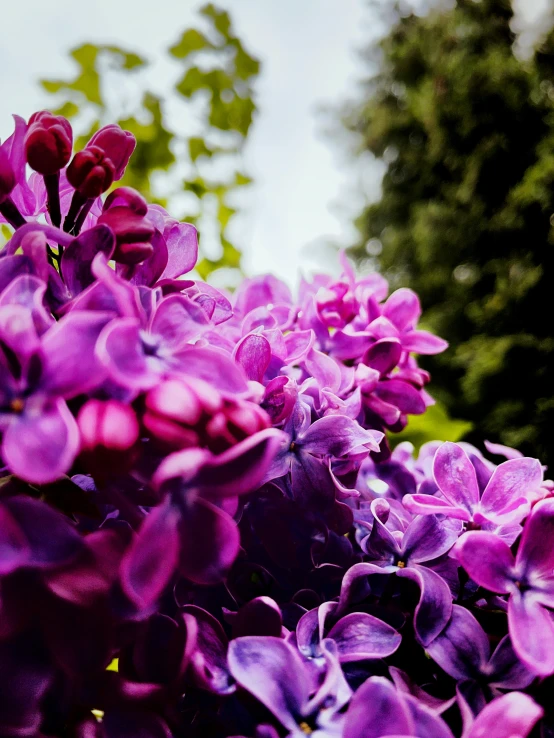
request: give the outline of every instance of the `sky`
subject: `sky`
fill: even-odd
[[[326,132],[324,120],[317,110],[335,106],[352,94],[363,70],[357,52],[381,29],[366,0],[218,0],[216,4],[230,11],[239,37],[264,64],[257,88],[260,113],[254,125],[245,154],[245,166],[255,179],[246,210],[233,223],[233,241],[243,249],[245,269],[250,273],[270,272],[295,284],[300,270],[307,274],[321,267],[326,252],[319,246],[328,240],[348,246],[355,238],[351,218],[361,208],[361,191],[371,198],[379,195],[380,164],[367,160],[355,172],[348,162],[343,141]],[[10,135],[12,111],[27,117],[48,102],[36,82],[41,77],[53,78],[68,75],[67,50],[85,41],[120,44],[154,59],[178,37],[181,30],[195,22],[195,12],[204,3],[191,0],[156,0],[155,4],[137,0],[90,0],[85,4],[69,0],[25,0],[21,2],[5,1],[2,7],[2,40],[0,47],[0,139]],[[540,23],[549,0],[515,0],[524,41]]]

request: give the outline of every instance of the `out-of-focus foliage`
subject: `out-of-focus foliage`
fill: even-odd
[[[76,146],[83,145],[102,124],[115,121],[135,135],[138,145],[121,184],[135,187],[148,199],[163,205],[180,193],[181,199],[171,203],[173,213],[190,222],[207,219],[210,225],[203,221],[203,231],[217,232],[221,254],[203,258],[196,267],[203,278],[219,267],[240,268],[240,251],[228,238],[228,223],[238,209],[233,195],[252,181],[241,169],[241,154],[255,114],[254,86],[261,63],[249,53],[235,33],[228,13],[209,3],[200,10],[203,29],[187,28],[167,51],[179,76],[175,85],[166,90],[148,76],[151,63],[142,55],[115,46],[86,43],[71,51],[71,56],[77,66],[77,73],[69,79],[43,79],[40,84],[55,97],[52,110],[71,119],[74,127],[82,132]]]
[[[473,427],[473,423],[462,420],[451,419],[440,402],[428,408],[424,414],[410,417],[406,428],[399,433],[388,433],[392,447],[401,442],[410,441],[417,450],[425,443],[436,440],[456,442],[463,438]]]
[[[554,445],[549,442],[554,419],[554,336],[551,317],[554,276],[554,31],[547,35],[531,58],[522,60],[514,53],[513,12],[509,0],[459,0],[448,10],[433,9],[424,16],[398,11],[388,35],[379,42],[377,71],[365,82],[363,98],[352,104],[346,114],[347,126],[358,135],[361,147],[386,163],[381,199],[364,210],[357,222],[362,238],[353,253],[362,261],[369,253],[393,285],[411,286],[421,295],[426,324],[452,344],[447,352],[424,363],[433,375],[433,388],[451,416],[472,420],[479,430],[468,434],[474,442],[489,437],[543,459],[554,469]]]

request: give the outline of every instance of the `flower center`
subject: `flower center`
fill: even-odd
[[[19,414],[24,410],[24,401],[20,398],[15,398],[11,401],[10,406],[10,408],[14,413]]]
[[[309,726],[309,724],[305,722],[301,722],[299,725],[300,730],[305,734],[307,735],[311,735],[313,733],[313,729]]]
[[[396,564],[398,568],[402,569],[406,567],[406,562],[405,562],[401,560],[396,563],[398,564]]]
[[[141,333],[141,340],[142,346],[145,356],[157,356],[158,351],[159,347],[159,341],[157,337],[145,333]]]

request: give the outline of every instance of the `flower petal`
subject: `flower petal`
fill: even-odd
[[[522,693],[514,692],[497,698],[487,705],[477,717],[467,734],[464,731],[464,738],[506,738],[506,736],[513,736],[519,738],[526,738],[535,724],[543,716],[543,709],[533,701],[531,697]]]
[[[534,598],[532,594],[522,595],[516,592],[510,598],[508,605],[508,620],[509,630],[515,652],[523,662],[535,673],[543,677],[554,673],[554,625],[550,613]]]
[[[446,627],[427,647],[427,651],[431,657],[444,671],[457,680],[470,679],[478,679],[481,673],[481,669],[487,664],[490,652],[488,638],[476,619],[466,608],[457,605],[453,605],[451,618]]]
[[[234,358],[243,368],[248,379],[261,382],[268,367],[271,359],[271,348],[269,342],[264,336],[257,334],[249,334],[242,339],[237,345],[234,352]]]
[[[220,583],[226,576],[239,551],[240,537],[237,526],[230,516],[206,500],[199,498],[187,508],[186,514],[181,520],[179,531],[181,542],[181,549],[179,569],[181,574],[197,584],[211,585]]]
[[[436,573],[430,569],[418,565],[397,570],[397,577],[407,578],[417,583],[420,589],[420,599],[414,613],[414,630],[419,641],[426,647],[444,628],[450,619],[452,610],[452,596],[449,588],[445,581]]]
[[[50,393],[54,393],[67,398],[86,392],[102,384],[105,376],[105,371],[95,353],[95,346],[100,333],[113,317],[108,313],[80,312],[71,312],[50,328],[44,336],[42,342],[44,357],[44,369],[41,381],[42,387]]]
[[[140,610],[147,610],[156,603],[172,576],[179,557],[178,512],[170,503],[168,501],[157,507],[146,517],[137,536],[122,561],[120,570],[122,587],[126,594]]]
[[[434,335],[427,331],[423,330],[414,330],[402,336],[402,345],[404,350],[417,353],[423,355],[434,355],[445,351],[448,347],[448,342],[439,337]]]
[[[345,738],[383,738],[387,736],[414,736],[414,725],[406,701],[401,694],[397,692],[393,684],[383,677],[374,676],[369,678],[356,692],[351,701],[346,715],[343,736]]]
[[[471,520],[471,514],[464,508],[452,505],[443,498],[428,494],[409,494],[402,497],[402,502],[408,511],[414,514],[423,515],[434,515],[441,514],[453,518],[466,521]]]
[[[4,435],[2,447],[2,453],[4,460],[14,474],[31,483],[44,484],[55,481],[68,471],[78,451],[79,445],[79,434],[76,422],[64,401],[60,399],[52,402],[39,410],[17,416],[11,421]]]
[[[479,501],[479,489],[475,469],[464,450],[458,444],[447,442],[440,446],[435,455],[433,465],[433,472],[436,482],[447,501],[454,506],[463,508],[471,514],[474,508]]]
[[[337,458],[347,455],[357,449],[360,450],[367,449],[371,451],[378,451],[380,443],[384,436],[382,432],[364,429],[359,423],[344,415],[330,415],[319,419],[313,423],[298,441],[304,451],[311,454],[329,456]]]
[[[483,531],[471,531],[462,535],[453,549],[454,556],[476,583],[496,593],[506,593],[511,591],[513,579],[511,575],[514,569],[515,561],[510,549],[505,542],[499,539],[495,534]]]
[[[181,611],[187,624],[188,619],[192,617],[196,620],[196,641],[189,668],[191,670],[195,686],[219,694],[228,694],[235,690],[227,665],[227,652],[228,640],[219,621],[206,611],[199,607],[192,605],[183,606]]]
[[[554,546],[550,544],[554,539],[554,499],[550,498],[537,503],[533,508],[532,512],[525,524],[516,558],[518,566],[523,565],[527,573],[532,575],[535,582],[538,577],[541,581],[536,583],[538,587],[554,592]]]
[[[232,675],[240,685],[254,696],[280,721],[283,726],[294,734],[298,733],[298,720],[302,714],[302,710],[308,699],[310,686],[300,657],[283,639],[267,636],[249,636],[233,640],[229,646],[228,663]]]
[[[350,613],[339,620],[330,630],[326,636],[336,642],[340,663],[369,659],[385,658],[395,652],[398,648],[402,639],[399,633],[391,626],[379,619],[367,613]]]
[[[108,261],[111,257],[115,247],[115,237],[113,231],[107,226],[102,224],[83,232],[65,249],[61,261],[61,270],[64,281],[73,297],[94,282],[95,278],[92,272],[92,263],[97,253],[103,253]]]
[[[499,524],[508,522],[515,523],[520,522],[527,513],[530,508],[521,505],[522,499],[527,497],[542,484],[543,472],[539,460],[528,458],[519,458],[505,461],[495,469],[482,495],[480,508],[484,516],[490,520]],[[514,511],[518,511],[514,519]]]

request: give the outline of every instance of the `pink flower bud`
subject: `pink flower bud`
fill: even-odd
[[[150,242],[155,232],[154,226],[144,217],[147,211],[147,204],[140,195],[131,188],[118,188],[107,198],[102,215],[98,218],[98,223],[108,225],[114,233],[116,238],[116,248],[114,254],[115,261],[130,265],[142,262],[153,253],[153,247]]]
[[[27,162],[34,170],[43,175],[55,174],[67,165],[71,156],[73,138],[71,125],[67,119],[61,116],[56,116],[47,111],[42,111],[33,114],[30,119],[24,143]]]
[[[86,466],[94,473],[103,474],[111,474],[114,470],[122,472],[130,468],[135,457],[136,445],[139,438],[139,425],[135,414],[132,408],[116,400],[102,401],[91,398],[81,409],[78,415],[77,422],[81,437],[81,458]]]
[[[120,180],[123,176],[127,165],[136,145],[136,139],[132,133],[124,130],[117,124],[111,124],[102,128],[94,134],[87,144],[86,148],[98,147],[103,151],[105,155],[113,164],[115,168],[114,179],[116,181]]]
[[[135,189],[127,186],[123,186],[115,189],[107,196],[103,206],[103,213],[114,207],[124,207],[128,208],[138,215],[145,216],[148,212],[148,204],[144,197]]]
[[[213,453],[220,453],[257,432],[271,425],[269,418],[265,412],[256,404],[247,400],[225,397],[207,383],[201,380],[190,378],[186,380],[173,379],[164,381],[147,394],[145,400],[145,413],[142,419],[143,425],[152,436],[168,448],[175,449],[196,446],[209,448]]]
[[[178,449],[202,445],[200,437],[207,418],[220,408],[222,400],[218,392],[201,380],[190,379],[186,381],[182,380],[170,379],[159,384],[146,395],[145,404],[146,410],[141,422],[152,436],[169,448]]]
[[[16,178],[8,156],[4,150],[0,146],[0,202],[10,195],[16,184]]]
[[[112,162],[99,147],[90,146],[75,154],[66,171],[68,182],[87,199],[98,197],[109,188],[114,180],[115,167]]]

